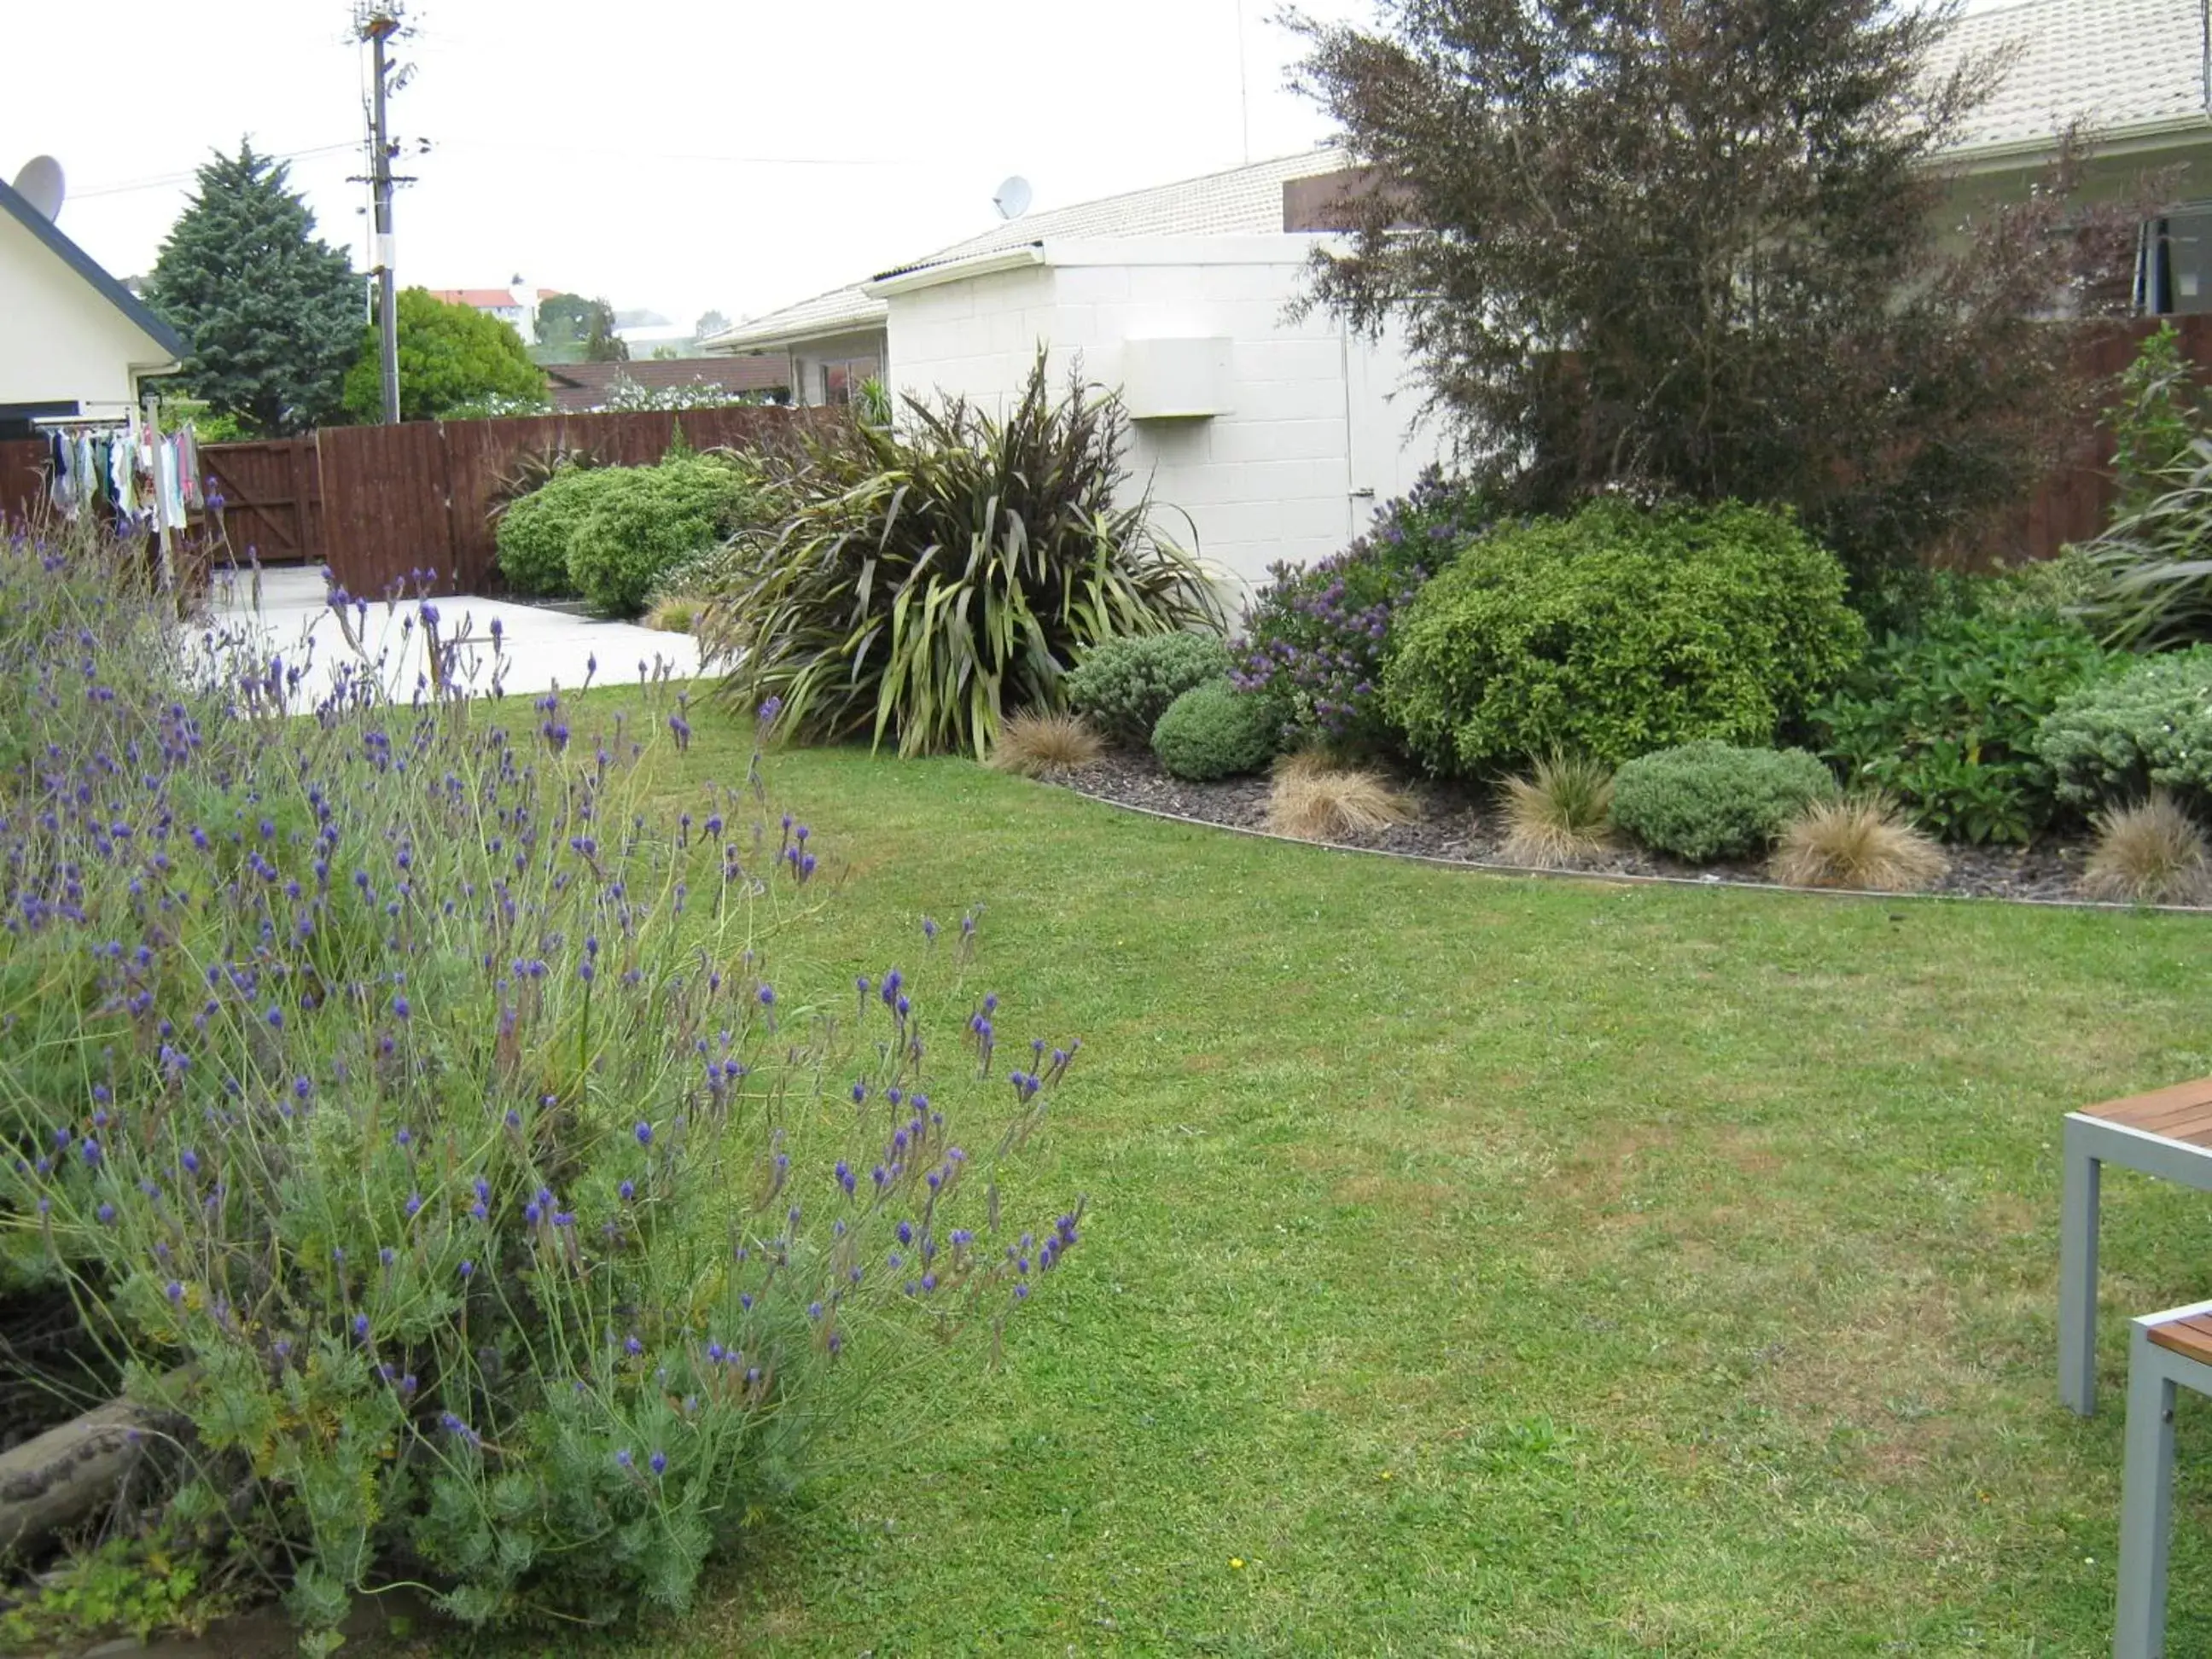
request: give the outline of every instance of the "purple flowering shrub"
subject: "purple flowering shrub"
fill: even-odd
[[[1283,714],[1285,748],[1322,746],[1352,755],[1393,750],[1399,742],[1382,706],[1382,658],[1392,620],[1426,580],[1493,522],[1495,515],[1484,498],[1430,468],[1408,494],[1381,507],[1370,530],[1340,553],[1309,567],[1279,563],[1250,608],[1244,636],[1232,645],[1237,690],[1268,696]]]
[[[399,706],[356,684],[294,716],[304,684],[240,639],[201,639],[196,670],[118,567],[21,540],[0,547],[0,669],[35,741],[0,782],[0,1276],[68,1282],[101,1337],[127,1355],[133,1392],[172,1406],[192,1427],[172,1504],[222,1527],[287,1592],[311,1650],[328,1650],[352,1595],[403,1579],[430,1583],[455,1617],[488,1625],[544,1613],[596,1621],[686,1605],[703,1560],[790,1480],[848,1395],[838,1375],[916,1338],[998,1328],[1077,1240],[1080,1206],[1028,1230],[1002,1220],[994,1171],[1038,1126],[1077,1045],[997,1054],[997,998],[964,993],[976,928],[924,924],[916,954],[962,1014],[941,1038],[905,969],[827,985],[806,962],[773,957],[776,933],[823,902],[822,864],[808,826],[768,810],[757,766],[741,784],[684,776],[690,728],[681,693],[650,688],[651,731],[618,716],[596,741],[558,696],[523,709],[425,695]]]

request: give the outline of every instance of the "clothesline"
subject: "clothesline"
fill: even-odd
[[[204,507],[196,436],[189,422],[165,434],[133,406],[113,422],[50,428],[46,434],[50,454],[50,495],[55,507],[70,520],[86,510],[110,509],[120,527],[179,531],[187,526],[189,512]]]

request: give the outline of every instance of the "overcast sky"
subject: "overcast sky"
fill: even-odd
[[[690,321],[712,306],[735,318],[761,313],[987,228],[995,185],[1012,173],[1030,179],[1039,210],[1238,164],[1248,148],[1240,82],[1249,88],[1249,155],[1256,160],[1308,148],[1326,135],[1317,111],[1283,86],[1297,42],[1273,21],[1276,0],[424,0],[400,54],[416,70],[392,110],[416,182],[396,198],[400,280],[430,287],[502,286],[513,275]],[[0,0],[0,177],[41,151],[61,160],[70,185],[60,227],[118,276],[147,270],[208,151],[249,135],[257,149],[285,155],[326,236],[365,264],[362,134],[366,54],[348,43],[349,0],[205,0],[192,9],[151,0]],[[1370,0],[1307,0],[1306,11],[1328,19],[1370,16]]]

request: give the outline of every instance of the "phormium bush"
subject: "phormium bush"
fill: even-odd
[[[1606,500],[1575,515],[1502,529],[1476,542],[1423,589],[1394,626],[1383,681],[1385,707],[1415,756],[1437,773],[1479,774],[1559,750],[1613,764],[1653,749],[1705,738],[1762,744],[1795,726],[1860,658],[1865,627],[1844,601],[1844,569],[1784,515],[1746,507],[1648,509]]]
[[[2036,752],[2054,774],[2059,799],[2083,810],[2140,801],[2160,788],[2196,811],[2212,809],[2212,643],[2133,661],[2120,676],[2085,685],[2061,701],[2045,721],[2036,739]]]
[[[301,674],[243,636],[188,652],[137,580],[134,549],[73,556],[21,539],[0,547],[0,676],[20,758],[0,779],[0,1276],[68,1285],[101,1339],[128,1358],[133,1392],[173,1406],[193,1427],[179,1482],[160,1496],[187,1536],[210,1530],[281,1585],[313,1650],[327,1650],[353,1595],[404,1580],[430,1585],[453,1616],[485,1625],[545,1615],[598,1622],[686,1604],[702,1561],[800,1473],[810,1442],[846,1407],[848,1367],[922,1361],[963,1328],[996,1328],[1078,1240],[1079,1205],[1027,1231],[1003,1221],[993,1170],[1033,1133],[1075,1047],[997,1055],[998,1000],[963,990],[974,929],[924,924],[913,962],[852,981],[773,950],[782,925],[820,902],[818,838],[745,785],[685,776],[690,711],[665,690],[602,716],[565,704],[386,703],[367,674],[307,708]],[[916,988],[941,977],[957,1024],[939,1035]],[[404,614],[444,651],[447,627],[427,603]]]
[[[1613,822],[1644,845],[1695,864],[1761,853],[1808,805],[1840,798],[1834,778],[1816,757],[1803,750],[1742,748],[1708,739],[1648,754],[1622,766],[1613,778]]]
[[[1397,734],[1384,714],[1382,699],[1382,664],[1392,620],[1429,578],[1490,526],[1495,517],[1484,497],[1462,486],[1449,483],[1432,467],[1409,494],[1381,507],[1371,528],[1341,553],[1312,566],[1278,564],[1254,603],[1237,651],[1236,684],[1242,690],[1266,692],[1285,713],[1287,747],[1323,744],[1342,753],[1375,753],[1397,747]]]
[[[1070,706],[1113,740],[1136,747],[1146,744],[1161,714],[1187,690],[1227,675],[1231,665],[1228,649],[1217,635],[1182,632],[1106,639],[1090,647],[1062,683]]]
[[[1185,691],[1161,716],[1152,734],[1152,750],[1164,768],[1177,778],[1201,781],[1255,772],[1265,767],[1277,752],[1281,715],[1265,696],[1237,691],[1224,677]]]
[[[2022,611],[2008,615],[1955,611],[1931,617],[1917,636],[1891,639],[1872,652],[1844,691],[1814,716],[1829,755],[1855,783],[1871,785],[1899,803],[1920,824],[1946,841],[2024,843],[2048,825],[2058,807],[2052,772],[2035,750],[2037,732],[2059,701],[2085,682],[2108,672],[2106,654],[2080,624],[2046,611]]]

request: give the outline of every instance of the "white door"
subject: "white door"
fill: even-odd
[[[1424,392],[1415,380],[1401,332],[1394,324],[1376,340],[1347,332],[1345,343],[1352,534],[1365,533],[1378,507],[1410,489],[1422,471],[1439,457],[1442,449],[1433,421],[1419,418]]]

